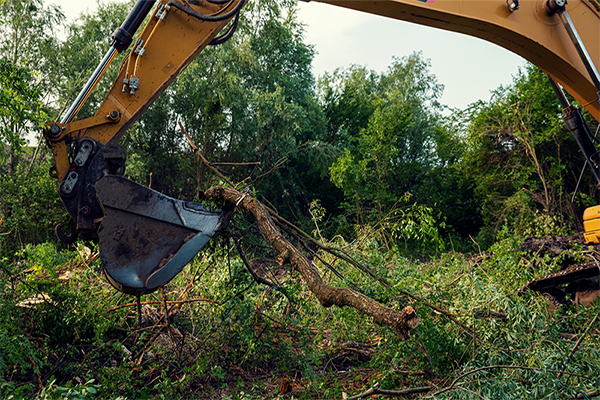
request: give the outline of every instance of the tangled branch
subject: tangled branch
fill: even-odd
[[[215,200],[224,200],[251,213],[256,220],[261,230],[271,245],[279,254],[279,259],[281,264],[289,262],[299,273],[311,292],[316,296],[322,306],[327,307],[336,306],[340,307],[349,306],[374,318],[375,321],[390,327],[398,337],[406,339],[410,336],[409,331],[418,326],[419,320],[413,307],[408,305],[399,311],[389,308],[362,294],[352,289],[335,287],[325,284],[318,272],[311,263],[298,249],[285,239],[275,224],[269,212],[265,206],[247,193],[242,193],[234,189],[216,185],[205,192],[207,198]]]

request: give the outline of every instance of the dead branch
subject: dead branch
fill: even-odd
[[[255,272],[247,258],[240,244],[238,239],[234,237],[233,239],[234,243],[242,261],[246,268],[252,276],[255,281],[259,284],[263,284],[270,287],[276,287],[276,285],[270,281],[261,277]]]
[[[571,398],[575,399],[589,399],[597,396],[600,395],[600,390],[596,390],[589,392],[585,392],[579,393],[574,397]]]
[[[216,165],[235,166],[244,166],[257,165],[261,165],[261,164],[260,160],[259,162],[250,162],[244,163],[224,162],[215,162],[211,163],[212,165]]]
[[[374,395],[381,394],[389,396],[403,396],[420,393],[425,393],[430,391],[434,388],[433,386],[421,387],[414,388],[401,391],[397,391],[391,390],[380,389],[380,383],[375,383],[371,388],[364,392],[357,395],[348,398],[346,393],[342,393],[342,398],[346,400],[355,400],[367,397]]]
[[[265,207],[257,200],[247,194],[243,194],[236,190],[220,186],[216,186],[207,190],[205,194],[209,199],[223,199],[244,209],[254,216],[264,235],[276,251],[291,263],[294,268],[298,270],[309,289],[317,298],[323,307],[330,307],[334,305],[339,307],[350,306],[374,318],[376,322],[386,325],[392,329],[397,336],[405,339],[409,337],[409,331],[419,325],[419,320],[412,306],[406,306],[400,311],[389,308],[362,294],[348,288],[333,287],[325,284],[317,271],[303,254],[299,250],[286,240],[279,231]]]
[[[258,284],[263,284],[275,289],[281,292],[292,304],[296,302],[290,297],[285,289],[280,285],[274,283],[262,277],[256,273],[247,258],[240,244],[238,239],[234,237],[233,239],[237,250],[246,268]]]
[[[499,311],[487,310],[476,309],[475,311],[474,309],[474,317],[480,319],[488,319],[493,318],[497,320],[504,321],[508,321],[509,317],[508,314]]]
[[[197,154],[201,159],[205,165],[211,169],[216,174],[228,184],[232,186],[234,186],[232,182],[228,179],[208,162],[208,160],[202,155],[197,147],[192,141],[190,137],[184,128],[182,123],[180,122],[179,121],[179,125],[182,132],[186,137],[189,143],[192,148]]]
[[[199,298],[195,299],[192,299],[180,301],[167,301],[167,305],[178,305],[196,302],[210,302],[216,304],[220,304],[219,302],[208,299]],[[106,311],[109,313],[123,308],[137,306],[137,303],[129,303],[123,305],[112,308]],[[163,303],[159,301],[147,301],[139,303],[142,305],[162,305]]]

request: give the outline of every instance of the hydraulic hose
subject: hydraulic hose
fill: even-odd
[[[209,44],[213,46],[219,45],[225,42],[231,38],[235,32],[236,31],[239,20],[239,13],[237,13],[234,22],[226,33],[213,39]]]
[[[229,19],[239,12],[247,0],[240,0],[238,4],[230,11],[224,14],[220,15],[210,15],[202,14],[196,11],[195,10],[175,1],[169,1],[168,5],[176,8],[190,15],[191,16],[203,21],[217,22]],[[225,2],[230,2],[229,0]]]

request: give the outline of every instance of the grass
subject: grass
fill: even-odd
[[[559,260],[546,258],[533,269],[533,255],[520,251],[518,238],[509,237],[493,246],[488,252],[471,256],[451,251],[430,260],[413,261],[394,251],[381,251],[374,240],[361,242],[360,246],[340,242],[392,284],[390,289],[328,255],[321,256],[368,295],[393,307],[414,306],[422,322],[405,342],[354,309],[322,308],[294,271],[267,262],[266,274],[274,273],[284,291],[255,284],[226,240],[215,241],[165,288],[171,304],[172,338],[165,329],[160,292],[143,297],[144,304],[142,329],[137,329],[137,318],[132,298],[113,290],[102,275],[100,261],[89,256],[81,245],[72,251],[58,251],[50,244],[26,247],[13,262],[3,261],[0,278],[0,397],[53,399],[116,398],[126,399],[195,398],[249,399],[260,398],[342,398],[342,393],[357,394],[379,383],[382,389],[394,390],[430,386],[429,398],[560,399],[591,395],[600,385],[599,323],[593,320],[600,310],[599,302],[587,307],[564,307],[551,314],[547,300],[537,293],[517,293],[523,284],[537,276],[558,269]],[[336,285],[344,284],[319,262],[315,262],[325,280]],[[491,311],[505,312],[509,319],[477,318]],[[450,312],[468,331],[429,305]]]

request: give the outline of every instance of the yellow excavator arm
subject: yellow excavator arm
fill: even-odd
[[[143,20],[151,10],[152,14],[146,26],[133,46],[116,79],[94,117],[79,121],[71,122],[83,104],[79,101],[74,104],[60,123],[51,123],[46,137],[54,153],[56,164],[55,176],[60,180],[64,180],[71,163],[67,154],[67,145],[83,135],[104,144],[116,142],[141,115],[176,78],[239,12],[245,0],[207,2],[209,1],[195,1],[181,2],[166,0],[161,0],[153,11],[154,1],[139,0],[129,17],[133,22],[126,22],[113,34],[113,44],[105,59],[111,61],[116,53],[127,49],[119,47],[119,33],[124,31],[136,20]],[[100,78],[100,73],[91,86],[81,98],[86,98]],[[101,73],[107,69],[110,62],[102,62]],[[135,34],[134,30],[126,33],[131,37]]]
[[[596,120],[600,122],[600,107],[597,94],[600,90],[594,82],[598,75],[597,68],[600,68],[600,3],[596,0],[569,0],[564,9],[569,13],[561,12],[561,0],[555,0],[397,0],[377,1],[313,0],[319,2],[379,15],[409,22],[473,36],[498,45],[521,56],[543,70],[570,93],[584,107],[593,115]],[[596,70],[595,77],[591,76],[574,43],[564,25],[563,20],[568,14]],[[404,40],[407,38],[393,38],[389,37],[385,40]]]
[[[210,212],[199,205],[175,200],[123,178],[126,154],[116,141],[207,45],[221,43],[234,31],[240,11],[247,0],[139,0],[122,26],[114,33],[111,48],[71,107],[59,122],[50,122],[44,133],[48,146],[52,149],[56,164],[50,174],[59,180],[59,194],[71,217],[70,235],[65,235],[57,226],[57,234],[62,241],[73,242],[78,236],[99,241],[102,261],[110,281],[118,290],[137,295],[152,292],[173,278],[225,222],[223,212]],[[600,4],[595,0],[551,0],[316,0],[324,3],[474,36],[499,45],[524,57],[547,73],[565,109],[565,121],[578,140],[600,182],[600,163],[596,163],[596,152],[582,119],[568,103],[560,86],[564,88],[600,122],[600,81],[597,70],[600,58]],[[131,45],[131,49],[106,97],[93,117],[75,121],[77,113],[118,52],[126,51]],[[131,43],[138,28],[149,14],[149,20],[136,42]],[[220,33],[229,23],[230,29],[225,34]]]

